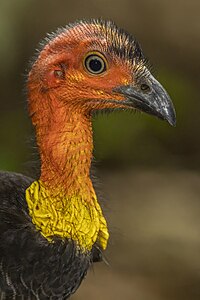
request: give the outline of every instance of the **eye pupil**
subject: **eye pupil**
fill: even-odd
[[[100,60],[96,59],[91,59],[89,63],[89,65],[90,69],[94,71],[95,72],[99,72],[101,70],[102,66],[102,64]]]
[[[90,54],[90,55],[86,57],[85,62],[85,66],[88,72],[92,74],[96,74],[97,75],[103,73],[106,69],[106,64],[103,58],[102,57],[95,54]]]

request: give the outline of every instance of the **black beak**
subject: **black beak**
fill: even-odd
[[[139,110],[158,117],[162,119],[166,120],[174,127],[176,123],[176,116],[174,107],[172,102],[168,94],[159,82],[150,74],[146,79],[145,83],[135,86],[133,85],[121,86],[115,89],[115,92],[119,93],[125,96],[126,98],[125,102],[127,106],[135,108]]]

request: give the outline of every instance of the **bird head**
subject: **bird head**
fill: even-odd
[[[124,109],[139,110],[151,114],[168,121],[171,125],[175,125],[175,111],[172,103],[167,93],[160,83],[154,78],[148,69],[145,59],[139,44],[134,38],[123,30],[118,28],[112,21],[93,20],[91,21],[81,21],[63,28],[59,29],[56,33],[48,35],[36,60],[33,64],[29,76],[28,82],[30,111],[33,117],[33,122],[37,124],[37,116],[41,110],[49,106],[49,101],[55,101],[54,105],[73,108],[74,111],[78,111],[84,114],[91,114],[92,111],[96,111],[104,109]]]

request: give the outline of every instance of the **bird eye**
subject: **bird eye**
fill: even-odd
[[[107,64],[103,55],[92,53],[88,55],[87,56],[84,61],[84,63],[86,70],[90,73],[94,75],[97,75],[102,73],[106,71],[107,67]]]

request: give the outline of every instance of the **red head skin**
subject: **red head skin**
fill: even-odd
[[[41,175],[40,180],[53,192],[56,186],[70,195],[83,192],[89,195],[93,188],[90,178],[90,171],[93,148],[91,116],[92,110],[100,110],[106,108],[112,108],[123,107],[122,101],[124,97],[112,91],[116,87],[134,82],[133,73],[133,66],[127,61],[107,51],[109,44],[109,36],[113,33],[107,29],[107,33],[99,24],[92,24],[80,23],[72,27],[67,29],[49,41],[40,53],[29,74],[28,85],[29,111],[36,130],[37,141],[41,157]],[[95,51],[101,53],[105,58],[107,62],[107,70],[103,73],[99,75],[93,75],[88,72],[84,65],[84,58],[90,51]],[[108,100],[116,100],[115,103]]]

